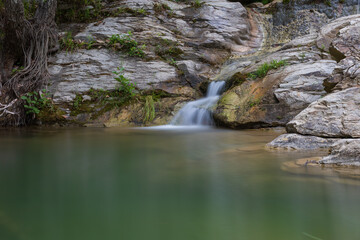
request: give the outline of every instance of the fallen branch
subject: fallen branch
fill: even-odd
[[[19,99],[15,99],[8,104],[4,104],[0,103],[0,117],[1,117],[6,114],[17,115],[17,113],[15,112],[9,111],[8,109],[14,106],[14,105],[17,101]]]

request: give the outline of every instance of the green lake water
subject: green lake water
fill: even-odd
[[[298,174],[283,171],[281,167],[284,162],[311,156],[311,153],[279,152],[270,152],[264,149],[264,145],[276,137],[280,132],[266,130],[238,131],[207,129],[174,130],[170,131],[150,129],[85,129],[51,130],[28,129],[0,130],[0,240],[233,240],[301,240],[306,239],[341,240],[360,240],[360,184],[347,184],[335,172],[330,176]]]

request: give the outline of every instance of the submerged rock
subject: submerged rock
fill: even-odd
[[[320,163],[325,164],[347,165],[350,166],[360,166],[360,139],[344,139],[338,141],[331,147],[330,154],[329,156],[323,157],[321,161],[319,161]]]
[[[270,149],[274,149],[297,150],[309,150],[328,149],[332,146],[331,145],[338,141],[339,141],[339,139],[333,138],[322,138],[314,136],[305,136],[298,134],[283,134],[278,137],[268,144],[266,145]]]

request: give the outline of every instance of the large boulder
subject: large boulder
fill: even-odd
[[[330,94],[313,103],[307,108],[299,114],[291,121],[287,125],[288,132],[293,133],[297,133],[305,135],[310,135],[322,137],[329,137],[344,138],[351,137],[355,138],[360,137],[360,87],[354,87],[335,93]]]
[[[343,139],[345,140],[340,140],[334,144],[331,148],[329,156],[323,157],[320,163],[325,164],[347,165],[354,166],[360,166],[360,139]]]
[[[299,63],[280,68],[276,71],[271,72],[262,79],[254,80],[248,80],[224,93],[220,100],[214,113],[214,117],[220,125],[236,128],[258,127],[261,126],[265,127],[272,126],[284,125],[311,103],[319,99],[326,94],[323,83],[332,73],[336,66],[336,62],[331,60],[320,60],[315,62]]]
[[[360,14],[337,19],[322,27],[319,31],[294,39],[280,48],[270,52],[261,53],[257,56],[247,56],[230,61],[222,70],[215,80],[226,80],[230,83],[239,76],[244,76],[255,71],[273,60],[284,60],[288,63],[287,67],[269,71],[267,75],[261,79],[251,80],[242,78],[234,88],[234,84],[222,97],[216,109],[214,116],[219,125],[235,128],[260,127],[284,125],[313,102],[318,100],[329,93],[360,85],[360,62],[358,58],[360,51]],[[330,137],[341,137],[332,135]]]

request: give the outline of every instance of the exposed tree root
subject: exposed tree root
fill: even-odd
[[[36,11],[33,16],[29,20],[25,15],[23,2],[20,0],[4,0],[5,11],[2,21],[5,35],[0,46],[0,61],[3,64],[1,74],[0,89],[3,95],[0,100],[6,96],[9,104],[3,102],[0,106],[6,106],[6,111],[0,114],[0,124],[6,124],[6,117],[12,119],[15,112],[21,120],[16,122],[16,124],[24,124],[26,117],[25,110],[22,106],[21,96],[27,93],[40,90],[49,79],[47,60],[49,49],[56,45],[57,39],[56,25],[54,21],[57,3],[57,0],[36,0],[37,6]],[[17,62],[24,68],[14,74],[11,72]],[[14,121],[10,121],[12,125]]]

